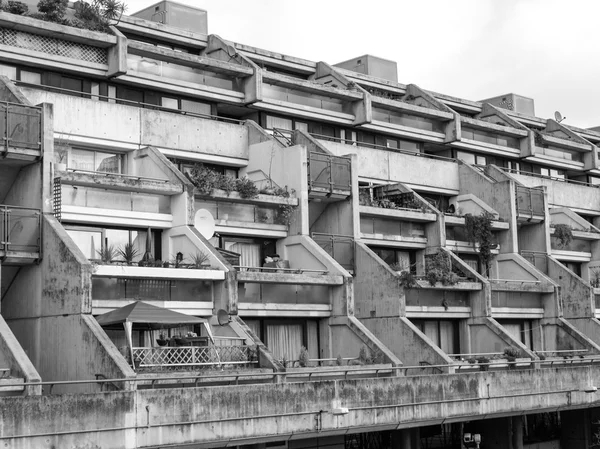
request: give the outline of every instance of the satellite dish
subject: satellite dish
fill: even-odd
[[[563,117],[561,113],[558,111],[557,110],[554,114],[555,120],[559,123],[566,119],[566,117]]]
[[[207,239],[212,238],[215,232],[215,221],[212,215],[208,210],[204,209],[200,209],[195,213],[194,223],[194,227],[199,231],[201,235]]]
[[[222,326],[227,325],[230,321],[230,317],[227,311],[223,310],[224,309],[219,309],[217,312],[217,320],[219,325]]]

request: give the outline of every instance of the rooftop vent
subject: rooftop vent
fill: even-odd
[[[489,103],[495,106],[516,112],[524,115],[535,116],[534,107],[534,100],[530,98],[512,93],[507,94],[487,99],[480,101],[483,103]]]
[[[163,0],[130,16],[164,24],[176,28],[196,33],[208,34],[207,23],[207,12],[208,11],[167,0]]]
[[[398,78],[397,71],[397,64],[396,62],[370,55],[365,55],[335,64],[334,66],[371,76],[385,79],[390,81],[397,82]]]

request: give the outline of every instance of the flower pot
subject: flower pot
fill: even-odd
[[[156,339],[156,344],[157,342],[158,346],[166,346],[168,344],[168,340],[166,339]]]
[[[183,346],[188,344],[188,340],[185,338],[174,338],[176,345],[181,346]]]

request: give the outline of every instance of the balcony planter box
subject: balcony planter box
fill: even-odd
[[[231,202],[237,202],[253,204],[264,204],[285,205],[298,206],[298,199],[294,197],[273,196],[271,195],[259,194],[253,198],[242,198],[238,192],[232,190],[229,194],[224,190],[214,188],[210,195],[201,194],[197,194],[194,196],[209,199],[218,199]]]

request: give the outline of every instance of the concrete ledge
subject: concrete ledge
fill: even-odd
[[[260,283],[269,284],[287,284],[310,285],[344,285],[343,276],[339,275],[315,274],[273,273],[265,272],[240,271],[237,275],[238,282]]]
[[[93,274],[96,277],[118,277],[137,278],[160,279],[172,279],[225,280],[225,272],[218,270],[190,269],[180,268],[138,267],[140,266],[115,265],[97,265]]]

